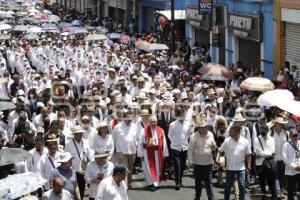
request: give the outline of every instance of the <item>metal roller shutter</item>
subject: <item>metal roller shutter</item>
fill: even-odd
[[[198,45],[204,44],[206,48],[208,48],[210,44],[210,36],[209,31],[208,31],[201,29],[195,29],[195,41],[196,41],[200,44]]]
[[[285,45],[285,60],[290,62],[292,66],[293,65],[296,65],[298,68],[299,70],[300,56],[300,26],[299,24],[285,23],[285,41],[284,39]]]
[[[241,61],[244,66],[257,68],[260,69],[261,54],[260,47],[260,43],[249,40],[247,40],[239,38],[239,61]]]

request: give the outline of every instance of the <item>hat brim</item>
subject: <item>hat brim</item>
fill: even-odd
[[[78,131],[72,132],[73,135],[76,134],[82,133],[83,135],[84,131],[82,130]]]
[[[101,158],[108,157],[111,155],[107,153],[103,153],[105,154],[96,154],[95,153],[94,158]]]
[[[276,121],[275,119],[274,123],[285,124],[289,123],[286,121]]]
[[[69,161],[74,159],[74,157],[72,157],[68,159],[59,160],[58,163],[62,163],[69,162]]]

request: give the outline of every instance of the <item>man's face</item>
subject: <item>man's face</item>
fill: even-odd
[[[60,194],[62,193],[62,190],[64,186],[64,183],[60,181],[58,182],[57,182],[53,185],[53,189],[55,193]]]
[[[39,142],[35,142],[35,146],[37,151],[41,151],[44,147],[44,142],[38,141]]]
[[[207,133],[207,127],[206,126],[204,127],[199,127],[198,131],[200,135],[206,135]]]
[[[151,128],[156,128],[157,124],[157,120],[153,119],[150,119],[149,124]]]
[[[51,144],[48,148],[50,154],[54,155],[56,152],[58,148],[57,144]]]

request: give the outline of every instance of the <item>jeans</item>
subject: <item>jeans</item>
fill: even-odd
[[[226,183],[225,187],[224,200],[230,200],[230,196],[231,188],[233,184],[234,177],[236,174],[238,183],[239,191],[239,200],[245,200],[245,170],[234,171],[232,170],[226,170]]]
[[[183,173],[185,169],[187,156],[187,151],[179,151],[172,149],[173,154],[173,158],[175,161],[175,181],[176,185],[180,184],[182,183],[182,179]]]
[[[206,189],[208,200],[212,200],[214,199],[212,183],[212,170],[213,166],[211,165],[195,165],[194,168],[195,187],[195,199],[200,200],[201,195],[202,191],[202,181],[204,181]]]
[[[300,185],[300,174],[295,174],[297,175],[289,176],[287,174],[286,178],[287,176],[287,186],[288,196],[288,200],[294,200],[297,184],[298,186],[299,187]],[[299,192],[299,188],[297,189]]]

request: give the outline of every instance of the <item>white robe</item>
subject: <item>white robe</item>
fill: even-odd
[[[158,179],[157,181],[152,180],[150,173],[148,161],[147,151],[143,146],[145,142],[145,138],[144,129],[142,129],[142,131],[139,136],[138,146],[137,151],[137,156],[139,157],[143,157],[142,165],[146,181],[147,185],[152,185],[152,183],[155,187],[159,186],[160,168],[159,157],[159,153],[157,149],[155,152],[155,160],[156,168]],[[164,147],[163,151],[163,155],[164,157],[168,157],[169,155],[165,135],[164,136],[163,147]],[[158,141],[156,131],[152,131],[152,138],[155,142],[154,146],[155,145],[158,145]]]

